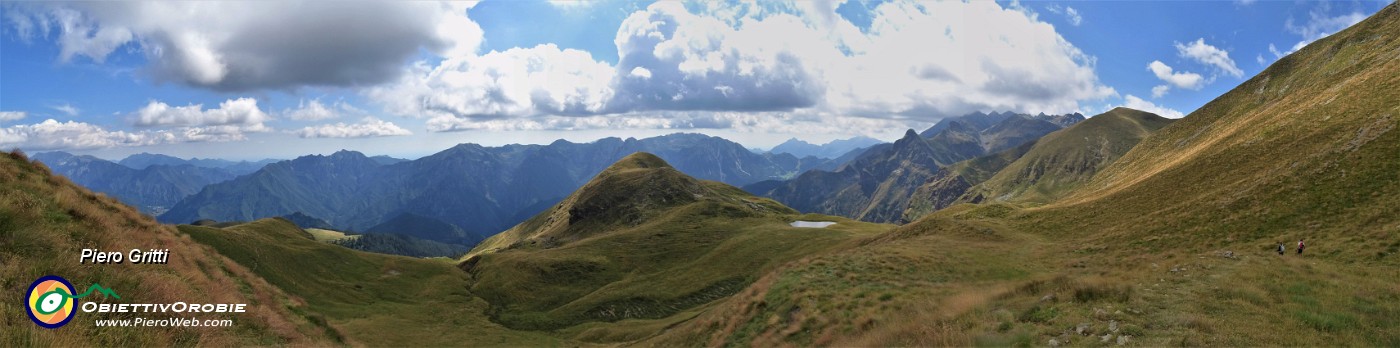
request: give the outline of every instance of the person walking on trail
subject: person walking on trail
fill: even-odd
[[[1304,250],[1305,246],[1304,241],[1303,239],[1300,239],[1298,243],[1297,252],[1298,254],[1302,254]]]
[[[1285,244],[1281,242],[1279,242],[1277,247],[1277,251],[1279,255],[1284,255],[1285,253]]]

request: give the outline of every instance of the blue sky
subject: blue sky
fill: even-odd
[[[942,117],[977,111],[1002,111],[1094,114],[1123,105],[1178,118],[1243,82],[1295,48],[1349,26],[1391,3],[1386,1],[1322,2],[1291,1],[889,2],[884,1],[655,3],[634,1],[551,2],[490,1],[476,2],[244,2],[118,3],[6,2],[0,5],[0,145],[30,151],[61,150],[115,158],[138,152],[239,159],[282,158],[345,149],[415,158],[465,141],[484,144],[547,143],[558,138],[587,142],[604,136],[645,137],[681,131],[707,133],[765,149],[793,136],[817,143],[860,135],[892,140],[909,128],[924,129]]]

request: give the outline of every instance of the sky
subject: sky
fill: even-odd
[[[1122,105],[1176,119],[1245,81],[1288,53],[1363,20],[1392,1],[914,1],[555,1],[484,1],[480,2],[377,1],[0,2],[0,148],[34,152],[60,150],[112,159],[143,151],[187,157],[239,159],[285,158],[350,149],[370,154],[416,158],[459,144],[546,144],[559,138],[582,143],[609,136],[641,138],[684,131],[721,136],[753,148],[768,148],[793,137],[817,143],[863,135],[892,141],[909,129],[923,130],[940,119],[980,111],[1094,115]]]

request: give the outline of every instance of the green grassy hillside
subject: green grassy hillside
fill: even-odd
[[[1400,10],[1393,4],[1359,24],[1287,56],[1238,87],[1142,142],[1075,194],[1037,212],[1057,225],[1067,223],[1073,211],[1095,210],[1100,213],[1084,231],[1113,231],[1101,234],[1155,249],[1188,246],[1195,250],[1236,245],[1241,242],[1273,243],[1279,240],[1320,239],[1319,252],[1347,262],[1396,262],[1387,252],[1394,240],[1400,219],[1395,207],[1400,206],[1400,131],[1394,130],[1400,121],[1400,35]]]
[[[675,345],[703,342],[710,345],[970,345],[1319,346],[1400,346],[1400,249],[1400,176],[1400,132],[1400,39],[1400,8],[1393,4],[1358,25],[1311,44],[1181,120],[1159,130],[1087,181],[1046,205],[956,205],[848,249],[803,259],[776,269],[714,309],[646,340],[646,344]],[[1300,237],[1311,245],[1301,256],[1291,250]],[[1279,241],[1291,249],[1283,256],[1272,252]]]
[[[29,162],[23,154],[17,152],[0,155],[0,265],[0,286],[0,313],[0,346],[161,346],[184,345],[323,345],[333,343],[338,331],[323,325],[304,313],[308,307],[299,299],[281,291],[250,270],[193,241],[109,197],[79,187],[41,165]],[[121,299],[94,299],[110,303],[247,303],[250,313],[221,317],[207,316],[201,319],[233,319],[234,328],[150,327],[95,327],[95,319],[133,319],[136,314],[98,314],[79,312],[66,326],[51,330],[34,325],[25,314],[24,293],[31,282],[44,275],[58,275],[71,281],[77,290],[98,283],[116,292]],[[127,263],[99,265],[78,263],[81,249],[95,247],[101,250],[168,248],[171,255],[166,266]],[[164,315],[152,314],[143,318],[162,319]]]
[[[970,202],[995,201],[1009,201],[1048,202],[1087,182],[1100,170],[1108,166],[1150,135],[1174,121],[1151,113],[1120,107],[1044,137],[1024,155],[1009,164],[995,175],[972,188],[960,199]]]
[[[472,292],[491,302],[493,319],[509,327],[536,330],[562,330],[586,341],[627,341],[647,336],[663,326],[688,318],[712,301],[729,296],[758,278],[763,272],[800,257],[822,253],[857,237],[882,232],[890,227],[819,215],[799,215],[784,206],[720,183],[696,180],[679,173],[655,156],[639,152],[623,159],[552,209],[482,243],[460,265],[473,276]],[[794,228],[788,223],[802,219],[838,222],[829,228]]]
[[[179,231],[196,241],[210,246],[285,291],[305,301],[307,314],[336,329],[346,343],[374,346],[394,346],[409,343],[430,346],[483,345],[549,345],[559,341],[544,334],[508,330],[489,321],[485,315],[487,303],[471,294],[467,275],[455,268],[451,262],[362,252],[314,240],[290,222],[280,219],[265,219],[221,229],[187,225],[179,226]]]

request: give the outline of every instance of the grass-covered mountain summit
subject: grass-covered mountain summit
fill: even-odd
[[[767,270],[800,257],[828,250],[856,236],[874,234],[888,227],[826,216],[802,215],[769,199],[754,196],[727,184],[690,178],[656,156],[645,153],[633,153],[610,166],[557,205],[516,226],[481,243],[461,262],[461,267],[474,276],[473,292],[493,304],[494,319],[508,327],[524,329],[558,329],[590,327],[606,341],[639,338],[654,322],[658,325],[684,318],[678,314],[695,310],[717,299],[733,295]],[[797,228],[788,225],[801,218],[838,222],[829,228]],[[645,320],[628,325],[610,324],[622,320]]]

